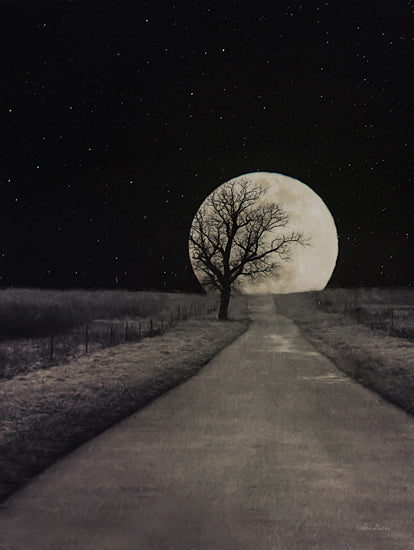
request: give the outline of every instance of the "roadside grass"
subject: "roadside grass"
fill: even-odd
[[[230,314],[237,320],[226,322],[215,319],[215,313],[204,319],[190,319],[179,322],[164,335],[100,350],[72,362],[45,370],[41,369],[0,382],[0,500],[3,500],[58,459],[89,439],[133,413],[159,395],[184,381],[199,371],[204,364],[246,330],[248,323],[245,313],[246,301],[241,297],[233,300]]]
[[[0,291],[0,378],[8,378],[42,368],[46,368],[72,360],[86,353],[128,341],[137,341],[146,336],[153,336],[165,331],[172,323],[184,318],[204,316],[215,308],[218,298],[214,296],[178,293],[111,291],[104,290],[84,291],[64,291],[29,289],[9,289]]]
[[[357,288],[353,289],[328,289],[317,295],[318,308],[329,313],[342,313],[352,318],[357,322],[369,326],[373,329],[381,331],[391,335],[409,339],[414,342],[414,289],[406,288]]]
[[[360,383],[374,390],[391,402],[399,406],[414,415],[414,343],[404,338],[394,336],[363,323],[358,323],[355,317],[346,313],[344,309],[344,297],[349,301],[359,294],[352,289],[324,290],[326,291],[281,295],[274,295],[276,310],[294,320],[314,346],[335,363],[340,369]],[[385,305],[396,302],[396,295],[387,289],[382,296],[382,289],[373,289],[366,292],[360,290],[359,297],[360,302],[354,302],[357,308],[361,303],[366,305],[369,298],[376,297],[376,304]],[[413,295],[411,289],[404,290],[398,289],[399,299],[411,300]],[[331,305],[330,314],[325,310],[327,298]],[[336,313],[336,308],[342,313]]]

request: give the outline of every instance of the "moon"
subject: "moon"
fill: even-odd
[[[277,273],[268,275],[253,281],[244,281],[240,283],[239,291],[245,294],[254,294],[303,292],[324,289],[330,279],[336,264],[338,253],[338,240],[336,227],[332,216],[328,208],[321,198],[306,184],[296,179],[279,173],[261,172],[255,172],[236,177],[221,185],[225,186],[239,179],[247,179],[253,184],[260,185],[265,191],[263,201],[276,203],[288,214],[289,222],[285,229],[285,233],[296,231],[303,233],[304,238],[309,240],[309,246],[294,244],[290,247],[290,257],[288,261],[281,261]],[[201,275],[193,265],[193,270],[201,285]],[[281,233],[276,229],[274,235],[269,235],[270,239]]]

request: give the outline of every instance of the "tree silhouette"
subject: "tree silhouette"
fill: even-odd
[[[276,228],[284,229],[288,223],[288,216],[278,204],[263,201],[265,190],[247,179],[230,181],[221,186],[208,196],[196,214],[191,227],[189,241],[190,255],[194,269],[200,276],[200,282],[205,287],[212,287],[221,293],[218,319],[227,319],[231,290],[236,287],[242,277],[253,280],[268,274],[277,275],[279,264],[278,260],[289,260],[289,251],[291,243],[307,244],[301,232],[282,233],[278,236],[271,235]]]

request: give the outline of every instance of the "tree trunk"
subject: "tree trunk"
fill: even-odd
[[[230,299],[230,288],[226,288],[221,290],[220,305],[218,318],[222,320],[227,320],[228,318],[227,316],[229,303]]]

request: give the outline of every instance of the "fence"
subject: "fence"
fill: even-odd
[[[387,304],[357,304],[346,301],[341,304],[337,303],[333,304],[328,301],[324,302],[320,302],[319,305],[323,310],[329,313],[341,313],[360,324],[364,324],[374,330],[379,330],[387,333],[392,336],[402,337],[410,340],[414,340],[414,306],[409,305]]]
[[[66,333],[52,333],[49,337],[26,339],[16,339],[0,345],[0,377],[9,378],[18,374],[59,364],[66,361],[92,352],[101,349],[125,343],[137,342],[145,338],[162,335],[174,326],[177,322],[191,318],[204,317],[217,309],[217,300],[211,299],[205,304],[178,305],[174,310],[170,310],[152,318],[131,319],[123,321],[105,320],[97,320],[76,328]]]

